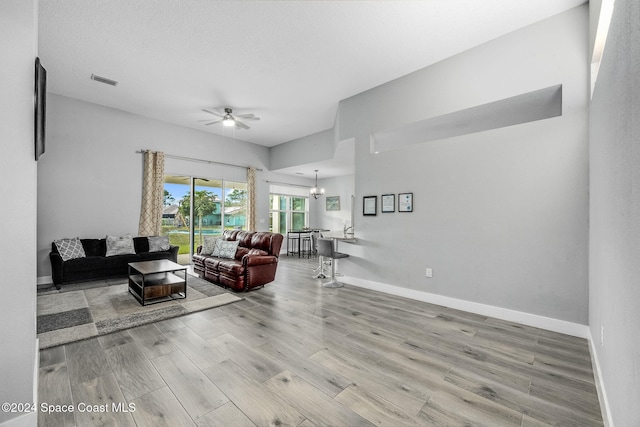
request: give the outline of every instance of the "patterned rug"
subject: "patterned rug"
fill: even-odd
[[[228,304],[239,301],[243,299],[213,284],[194,276],[189,275],[187,281],[187,298],[174,300],[143,306],[128,291],[127,279],[103,280],[63,285],[61,290],[57,290],[53,287],[46,289],[39,289],[37,299],[37,335],[39,339],[40,349],[44,349],[105,334]]]

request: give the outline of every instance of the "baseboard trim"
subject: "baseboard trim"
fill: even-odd
[[[595,383],[600,404],[603,421],[605,427],[614,427],[613,421],[611,417],[611,413],[606,392],[602,375],[602,371],[600,366],[596,344],[593,338],[591,329],[589,327],[588,332],[588,340],[589,344]]]
[[[483,304],[435,294],[391,285],[383,283],[347,276],[343,276],[340,281],[352,285],[402,297],[448,307],[481,315],[492,317],[525,325],[587,339],[589,332],[589,326],[504,308]]]
[[[41,285],[52,284],[53,282],[52,276],[38,276],[37,279],[37,285]]]

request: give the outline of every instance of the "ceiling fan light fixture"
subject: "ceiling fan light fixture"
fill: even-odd
[[[235,121],[233,117],[229,114],[226,114],[224,117],[222,122],[224,127],[230,127],[235,125]]]

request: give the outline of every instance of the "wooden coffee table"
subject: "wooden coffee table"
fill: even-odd
[[[139,301],[142,306],[177,299],[182,299],[186,298],[187,288],[187,267],[168,260],[156,260],[150,261],[133,262],[128,264],[129,282],[129,292]],[[184,277],[180,277],[174,273],[182,271]]]

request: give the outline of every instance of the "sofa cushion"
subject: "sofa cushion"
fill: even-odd
[[[234,260],[221,260],[218,265],[218,272],[222,275],[229,277],[242,277],[245,270],[241,262]]]
[[[86,256],[82,243],[79,238],[62,238],[54,241],[59,254],[62,258],[64,262],[72,259],[87,257]]]
[[[120,255],[116,255],[110,256],[104,258],[104,268],[110,270],[118,270],[126,274],[128,268],[127,264],[132,262],[136,262],[141,261],[140,255],[135,254],[124,254]]]
[[[220,239],[215,240],[213,249],[211,255],[211,256],[218,257],[219,257],[220,253],[220,244],[223,240],[222,238]]]
[[[239,246],[244,247],[251,248],[252,246],[252,236],[256,233],[254,232],[253,232],[241,230],[235,235],[235,240],[240,241]]]
[[[217,273],[219,262],[220,264],[220,259],[218,258],[209,257],[204,259],[203,264],[206,270],[209,271],[216,271]]]
[[[251,243],[250,247],[257,249],[263,250],[272,255],[276,255],[271,253],[270,252],[272,248],[271,246],[272,240],[272,234],[265,232],[256,232],[252,237]]]
[[[105,257],[99,256],[87,256],[89,257],[72,259],[65,262],[63,268],[65,272],[74,271],[91,271],[100,270],[105,267]]]
[[[135,261],[146,261],[155,260],[168,259],[166,255],[167,251],[162,251],[160,252],[146,252],[140,253],[136,255],[138,259]]]
[[[118,255],[132,254],[136,253],[134,245],[132,236],[130,235],[121,236],[119,237],[106,235],[106,257]]]
[[[219,255],[213,255],[226,259],[235,259],[236,252],[238,248],[240,242],[236,240],[237,241],[219,241],[217,245],[216,249],[219,249]]]
[[[149,241],[147,237],[133,237],[134,248],[136,253],[140,254],[141,253],[145,253],[149,252]],[[105,242],[105,246],[106,248],[106,244]]]
[[[222,238],[219,236],[204,236],[204,243],[200,252],[200,254],[205,255],[211,255],[213,252],[216,246],[216,242]]]
[[[255,249],[250,249],[248,252],[249,255],[255,255],[264,256],[268,255],[268,252],[265,251],[260,249],[257,249],[253,248]]]
[[[85,253],[87,257],[96,256],[100,256],[104,257],[106,252],[106,243],[105,239],[81,239],[82,244],[84,248]]]
[[[250,251],[250,249],[245,247],[239,246],[238,247],[235,255],[235,259],[239,259],[238,260],[242,259],[243,256],[248,254]]]
[[[167,251],[170,249],[169,236],[150,236],[148,238],[149,248],[149,252],[158,252]]]

